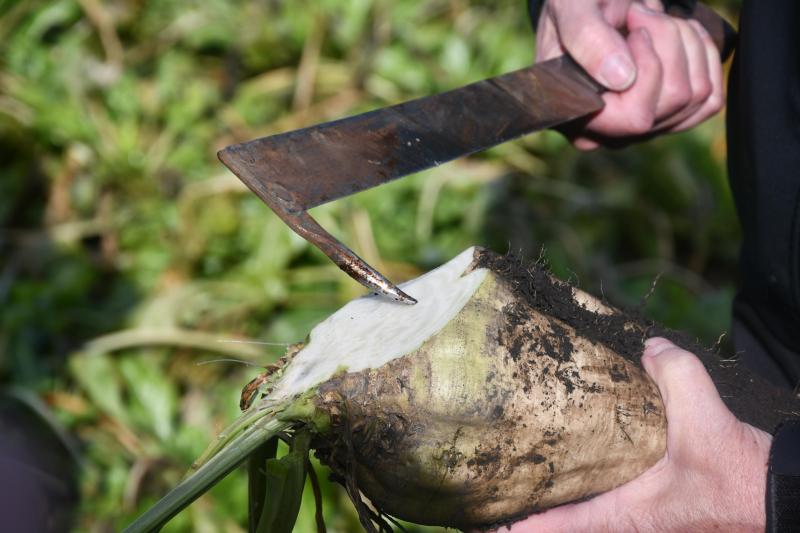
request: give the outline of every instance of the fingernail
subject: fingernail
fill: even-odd
[[[658,337],[654,338],[650,338],[645,341],[645,353],[649,356],[654,357],[659,355],[669,348],[674,346],[673,343],[666,339]]]
[[[625,90],[633,84],[636,74],[635,68],[632,62],[625,54],[619,53],[614,53],[604,59],[599,72],[599,79],[607,88],[618,91]]]

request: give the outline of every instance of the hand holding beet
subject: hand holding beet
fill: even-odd
[[[765,520],[764,500],[767,464],[771,440],[769,434],[737,419],[723,403],[702,363],[694,356],[662,338],[654,338],[647,342],[642,364],[658,386],[664,403],[668,423],[666,455],[635,480],[585,502],[562,506],[514,524],[510,529],[513,533],[541,531],[555,532],[602,531],[763,531]]]

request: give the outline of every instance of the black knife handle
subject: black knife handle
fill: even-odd
[[[693,19],[699,22],[708,32],[720,52],[721,59],[724,63],[733,52],[737,41],[737,33],[729,23],[709,7],[697,1],[677,0],[662,0],[666,12],[672,16],[687,19]]]

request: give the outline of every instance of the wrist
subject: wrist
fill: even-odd
[[[738,452],[739,457],[731,461],[728,475],[734,478],[726,483],[728,493],[720,495],[727,501],[723,501],[720,508],[724,510],[722,520],[727,515],[740,527],[744,530],[757,531],[764,531],[766,520],[765,496],[767,489],[767,475],[772,435],[746,424],[741,424],[741,446]]]

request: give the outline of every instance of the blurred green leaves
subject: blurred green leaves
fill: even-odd
[[[527,65],[533,59],[533,38],[521,0],[325,0],[313,3],[284,0],[191,1],[73,0],[0,1],[0,285],[0,380],[36,392],[84,445],[83,508],[77,526],[82,530],[118,529],[179,481],[197,455],[236,414],[239,390],[259,369],[231,362],[197,365],[203,361],[234,358],[266,365],[283,353],[283,344],[302,340],[314,324],[363,289],[292,232],[216,161],[215,152],[226,145],[443,90]],[[639,305],[660,273],[659,284],[644,306],[647,314],[713,342],[727,325],[739,236],[725,177],[723,123],[717,119],[693,131],[617,152],[576,153],[557,133],[544,132],[313,210],[318,221],[391,278],[400,281],[440,264],[473,243],[538,258],[541,247],[554,272],[621,305]],[[170,524],[169,531],[243,530],[246,523],[246,489],[241,474],[227,479]],[[328,531],[353,531],[359,526],[345,495],[321,477]],[[313,527],[313,503],[307,486],[297,526],[303,532]],[[265,340],[278,346],[219,342],[229,340]],[[737,2],[720,1],[716,7],[733,10]]]

